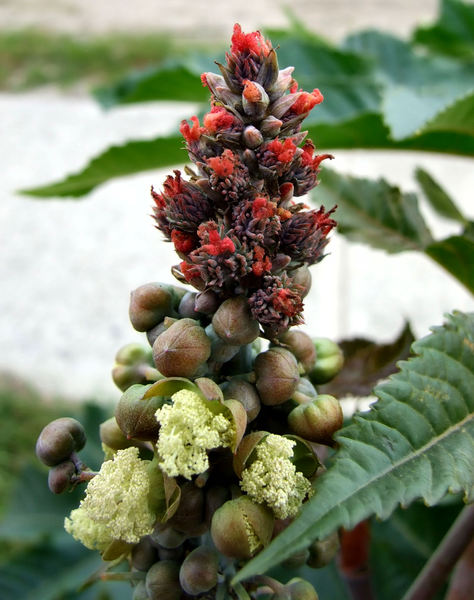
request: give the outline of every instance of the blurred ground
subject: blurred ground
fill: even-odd
[[[34,200],[18,196],[15,191],[49,182],[81,168],[86,161],[109,145],[133,138],[150,138],[173,129],[175,122],[194,113],[191,105],[152,104],[123,107],[105,114],[88,96],[67,97],[50,89],[18,95],[0,93],[0,162],[2,169],[0,232],[2,243],[0,314],[0,369],[9,369],[48,392],[77,397],[118,397],[108,375],[117,349],[126,342],[143,339],[129,326],[127,314],[129,291],[147,281],[172,279],[169,270],[176,258],[169,245],[163,243],[150,218],[149,185],[159,186],[167,172],[147,173],[105,184],[85,199],[76,201]],[[426,334],[430,325],[441,323],[443,312],[453,309],[473,310],[472,298],[448,275],[422,255],[409,254],[390,256],[336,238],[330,244],[331,255],[313,269],[313,290],[306,304],[307,329],[313,334],[333,336],[364,335],[386,341],[398,334],[406,317],[412,321],[417,336]],[[228,36],[234,21],[239,20],[247,31],[262,25],[284,26],[285,16],[273,3],[156,2],[88,1],[73,0],[5,0],[0,3],[0,23],[3,28],[36,25],[78,33],[125,28],[179,30],[184,35]],[[360,176],[377,177],[382,175],[407,190],[415,188],[411,174],[418,164],[433,174],[459,202],[469,216],[474,216],[472,161],[435,155],[337,151],[334,168]],[[291,9],[311,28],[335,39],[350,30],[369,25],[387,27],[402,35],[418,22],[433,20],[436,10],[435,0],[384,2],[334,0],[330,3],[294,1]],[[435,235],[450,234],[443,225],[431,217]]]

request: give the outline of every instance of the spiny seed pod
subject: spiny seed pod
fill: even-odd
[[[315,365],[308,375],[311,380],[314,384],[322,384],[331,380],[341,369],[343,365],[344,359],[342,351],[336,343],[327,338],[314,338],[313,341],[317,356]]]
[[[148,398],[143,398],[151,385],[146,386],[137,384],[128,388],[119,401],[116,407],[115,414],[115,418],[119,427],[127,439],[134,438],[140,440],[153,441],[157,439],[159,430],[159,424],[155,415],[156,411],[161,408],[166,398],[155,396]]]
[[[305,439],[314,442],[322,444],[333,445],[332,435],[343,426],[343,415],[340,403],[335,397],[328,395],[318,395],[312,402],[303,404],[298,406],[291,411],[288,416],[288,423],[292,432]]]
[[[65,461],[50,469],[48,476],[48,486],[51,492],[55,494],[60,494],[71,489],[71,479],[76,473],[76,468],[73,462],[69,461]]]
[[[78,421],[72,418],[65,417],[57,419],[48,424],[41,432],[36,443],[36,454],[41,461],[48,466],[55,466],[69,458],[73,452],[80,451],[84,446],[86,442],[86,437],[84,429]]]
[[[247,421],[250,422],[254,420],[260,412],[261,404],[258,394],[254,386],[245,380],[237,378],[232,378],[224,388],[224,399],[236,399],[243,405],[247,414]]]
[[[312,568],[321,568],[327,566],[335,557],[340,547],[340,544],[338,532],[337,531],[332,534],[323,540],[318,540],[312,543],[309,547],[309,557],[306,564]]]
[[[132,600],[149,600],[149,597],[146,589],[145,582],[146,581],[139,581],[135,587],[133,593]]]
[[[154,327],[166,316],[171,316],[175,314],[173,305],[176,301],[176,297],[173,293],[172,286],[158,283],[149,283],[141,286],[131,293],[129,312],[129,316],[133,327],[138,331],[144,332]]]
[[[302,331],[294,330],[289,330],[280,336],[279,337],[279,341],[290,351],[291,351],[297,360],[303,367],[305,373],[309,372],[314,368],[316,361],[316,351],[311,337]]]
[[[187,377],[193,377],[209,358],[211,351],[211,343],[204,330],[195,320],[185,318],[177,321],[157,338],[153,346],[153,357],[158,370],[166,377],[176,376]]]
[[[289,351],[282,348],[270,348],[269,350],[258,355],[255,361],[254,368],[256,376],[256,386],[262,403],[266,405],[278,405],[283,403],[289,399],[297,387],[299,379],[299,375],[297,363],[295,358]]]
[[[259,335],[259,324],[251,315],[249,308],[247,299],[243,296],[237,296],[226,300],[219,306],[212,319],[212,324],[216,334],[228,344],[238,346],[248,344],[254,341]]]
[[[270,542],[273,529],[274,518],[272,512],[262,505],[254,503],[248,496],[242,496],[234,500],[231,500],[222,505],[214,514],[211,525],[211,536],[219,552],[230,558],[243,559],[249,559]]]
[[[179,563],[172,561],[165,560],[156,563],[149,569],[146,576],[145,585],[149,600],[180,600],[182,593],[181,587],[179,581]]]
[[[180,569],[179,578],[182,589],[189,595],[195,596],[208,591],[212,589],[217,583],[219,565],[218,554],[213,550],[205,546],[200,546],[191,551],[183,562]]]
[[[140,540],[140,542],[132,549],[131,556],[132,567],[140,571],[148,571],[155,562],[157,562],[158,556],[157,550],[152,543],[150,538],[147,536]]]
[[[312,584],[307,581],[300,578],[291,579],[285,587],[288,593],[291,600],[318,600],[319,597],[317,593]]]

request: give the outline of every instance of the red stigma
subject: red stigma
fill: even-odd
[[[193,235],[176,229],[171,230],[171,239],[174,244],[177,251],[184,254],[187,254],[193,250],[195,246],[195,241]]]
[[[227,149],[218,157],[214,157],[207,159],[207,164],[211,167],[218,177],[224,178],[232,174],[234,170],[234,156],[231,150]]]
[[[203,121],[204,125],[208,131],[208,132],[213,134],[217,132],[217,131],[230,129],[235,123],[235,117],[223,107],[213,106],[210,112],[205,115]]]
[[[202,133],[202,128],[200,127],[198,118],[192,115],[191,120],[193,123],[192,127],[190,127],[187,121],[183,120],[180,127],[180,132],[188,143],[199,140]]]
[[[264,257],[265,251],[262,247],[256,246],[253,254],[255,261],[252,266],[252,271],[254,275],[258,276],[262,276],[264,272],[270,271],[272,267],[272,264],[268,256]]]
[[[244,34],[239,24],[234,24],[233,34],[231,40],[231,52],[234,54],[248,52],[258,55],[262,54],[267,57],[271,49],[271,43],[265,40],[259,31],[253,32],[248,34]]]
[[[180,269],[185,279],[189,282],[193,279],[198,278],[200,277],[199,270],[196,266],[195,266],[184,261],[180,263]]]
[[[252,216],[257,219],[269,218],[274,216],[276,207],[272,202],[262,197],[258,197],[253,201],[252,206]]]
[[[255,83],[248,80],[243,80],[244,85],[243,94],[244,98],[250,102],[255,103],[261,101],[261,92]]]
[[[312,93],[304,92],[300,92],[300,94],[291,107],[291,111],[296,114],[299,115],[310,111],[314,106],[323,102],[324,97],[318,89],[314,89]]]
[[[297,147],[294,143],[291,138],[287,138],[283,143],[277,138],[267,146],[267,149],[274,153],[278,161],[284,163],[288,163],[292,161],[297,149]]]
[[[291,318],[298,314],[302,309],[302,304],[301,299],[296,293],[291,290],[287,288],[284,288],[279,290],[275,296],[272,301],[273,306],[278,312],[282,313]]]

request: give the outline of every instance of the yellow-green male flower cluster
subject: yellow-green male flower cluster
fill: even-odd
[[[99,472],[88,484],[85,497],[81,502],[79,508],[72,511],[70,517],[65,519],[65,530],[89,548],[103,551],[113,540],[120,540],[131,543],[137,543],[141,537],[152,532],[156,517],[150,509],[148,500],[150,489],[150,478],[148,472],[149,461],[140,460],[137,447],[131,447],[117,452],[113,460],[108,460],[103,463]]]
[[[209,408],[209,402],[203,399],[195,392],[187,390],[180,390],[172,396],[173,403],[157,410],[156,417],[161,424],[157,448],[161,460],[160,467],[169,477],[183,476],[188,479],[207,470],[209,466],[207,451],[219,447],[230,447],[234,436],[234,424],[221,411],[216,414]]]
[[[301,472],[297,472],[295,467],[291,460],[296,442],[278,435],[268,434],[256,447],[256,459],[243,471],[240,486],[249,496],[259,503],[263,503],[270,507],[277,518],[282,519],[296,515],[302,503],[311,490],[311,485]]]

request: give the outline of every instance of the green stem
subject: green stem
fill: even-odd
[[[122,572],[114,573],[108,572],[100,574],[100,579],[104,581],[136,581],[145,580],[146,574],[145,572],[135,571],[133,572]]]
[[[431,600],[447,578],[455,564],[471,541],[474,535],[474,504],[471,504],[462,510],[435,552],[429,560],[403,598],[403,600]]]

